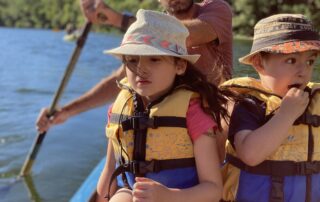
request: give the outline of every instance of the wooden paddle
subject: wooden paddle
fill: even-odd
[[[89,32],[91,28],[91,22],[86,22],[86,23],[83,29],[79,38],[78,38],[76,42],[76,46],[73,52],[70,60],[69,63],[66,68],[65,72],[51,104],[47,116],[50,117],[55,113],[55,111],[57,104],[60,99],[63,92],[67,83],[68,83],[70,77],[73,71],[82,49],[86,41]],[[38,133],[25,161],[22,168],[20,172],[20,176],[24,176],[28,174],[29,174],[35,159],[46,134],[46,132],[42,132],[44,133]]]
[[[36,188],[31,175],[27,175],[23,177],[24,180],[23,180],[26,187],[27,188],[30,200],[36,202],[40,202],[42,201],[41,199],[41,195],[40,197],[39,193]]]

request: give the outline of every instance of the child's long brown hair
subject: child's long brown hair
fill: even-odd
[[[205,113],[210,114],[217,123],[219,130],[222,130],[221,121],[222,117],[227,123],[230,116],[226,107],[229,99],[235,97],[231,91],[219,89],[217,86],[207,81],[205,76],[199,71],[192,64],[188,62],[187,68],[184,74],[176,76],[175,85],[178,87],[184,88],[195,92],[199,93],[201,101],[201,106]]]

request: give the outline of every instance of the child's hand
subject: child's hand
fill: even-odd
[[[282,101],[279,111],[281,113],[285,114],[286,116],[294,121],[304,112],[308,104],[309,100],[309,94],[303,90],[298,88],[290,88],[289,90],[283,98]]]
[[[135,178],[136,182],[133,187],[133,202],[158,202],[165,201],[166,197],[165,195],[169,192],[169,189],[163,185],[151,179],[142,177],[137,177]]]

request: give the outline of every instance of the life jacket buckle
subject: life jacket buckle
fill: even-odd
[[[132,123],[133,129],[144,130],[148,128],[154,128],[152,129],[156,128],[155,122],[155,118],[154,117],[142,116],[134,116],[136,117],[132,117]]]
[[[140,169],[140,173],[144,174],[150,172],[155,172],[155,161],[153,160],[151,161],[146,161],[140,162],[139,169]]]
[[[128,166],[131,173],[132,172],[134,175],[139,174],[145,174],[149,172],[154,172],[155,170],[155,161],[154,160],[150,161],[132,161],[129,163],[125,165]]]
[[[148,118],[148,126],[154,129],[157,128],[155,122],[155,118],[157,117],[152,117]]]
[[[319,127],[320,125],[320,117],[315,115],[307,114],[307,117],[308,123],[314,127]]]
[[[146,122],[145,120],[146,118],[142,116],[135,116],[131,118],[132,122],[132,125],[134,130],[143,130],[147,128],[145,122]]]
[[[314,115],[307,113],[303,113],[294,123],[294,125],[304,124],[313,126],[314,127],[319,127],[320,125],[320,116]]]
[[[298,174],[303,175],[308,175],[315,174],[320,172],[320,167],[319,163],[315,162],[305,162],[300,164],[299,163],[298,170]]]
[[[139,162],[135,161],[132,161],[130,162],[126,164],[125,163],[125,167],[129,168],[129,171],[134,174],[138,174],[139,172],[139,165],[138,167]]]

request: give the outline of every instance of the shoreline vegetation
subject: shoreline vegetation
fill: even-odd
[[[253,39],[253,37],[251,36],[240,35],[234,34],[233,39],[235,40],[246,41],[251,42]]]
[[[123,33],[116,29],[111,29],[107,31],[101,30],[94,30],[93,32],[104,34],[109,34],[120,35]],[[244,35],[234,34],[233,37],[234,40],[246,41],[251,42],[253,38],[251,37],[253,36],[248,36]],[[0,26],[0,28],[8,28],[25,29],[46,29],[44,28],[40,28],[22,27],[10,27]],[[55,29],[47,28],[47,30],[51,30],[53,32],[65,32],[65,30],[63,29]],[[67,33],[66,34],[67,36]]]
[[[80,10],[79,0],[57,0],[53,1],[41,0],[29,0],[25,1],[17,0],[0,0],[0,27],[38,28],[57,30],[64,30],[67,24],[72,24],[78,28],[82,26],[85,20]],[[320,0],[271,0],[267,1],[263,0],[225,0],[232,7],[233,13],[233,30],[236,38],[245,39],[248,38],[243,36],[253,36],[253,27],[256,22],[262,18],[278,13],[300,13],[305,15],[314,22],[316,28],[320,30]],[[134,13],[140,8],[155,10],[161,10],[157,1],[153,0],[105,0],[109,6],[116,10]],[[94,26],[93,30],[100,32],[108,32],[117,33],[114,29],[107,26]],[[194,0],[199,2],[202,0]]]

